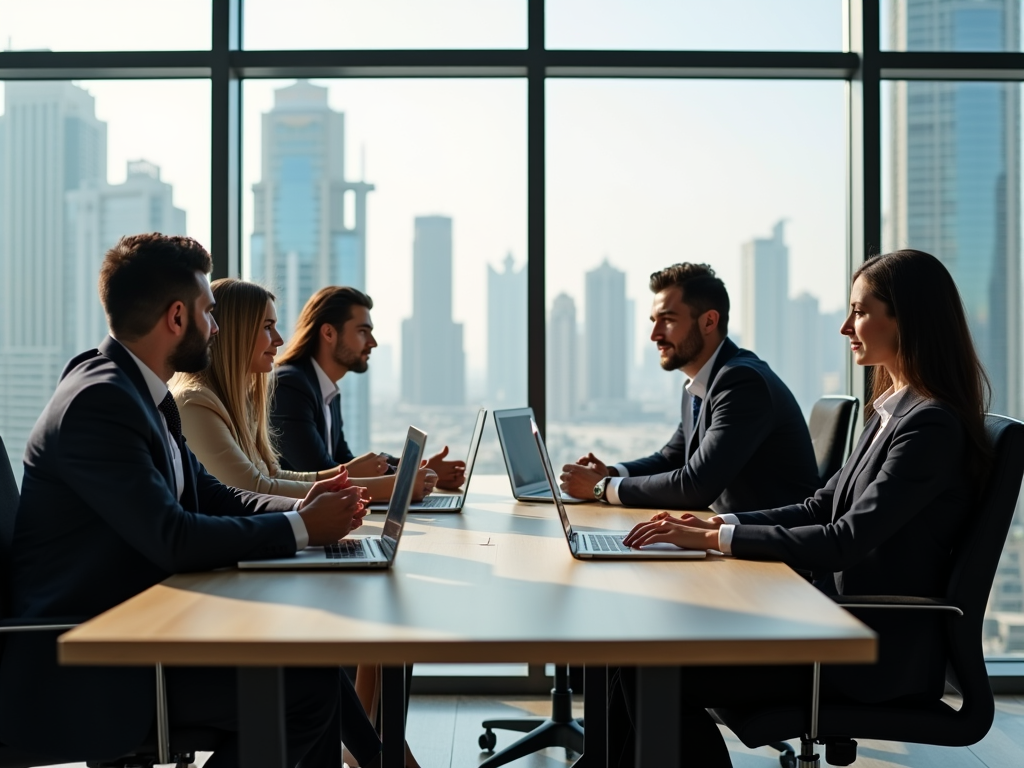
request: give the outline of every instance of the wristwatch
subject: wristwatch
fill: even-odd
[[[601,501],[607,501],[606,496],[606,490],[611,478],[609,477],[602,477],[595,485],[593,489],[593,493],[596,500]]]

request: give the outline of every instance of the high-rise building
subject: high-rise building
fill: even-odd
[[[786,357],[783,370],[775,370],[783,379],[790,389],[805,415],[809,416],[811,408],[824,391],[824,370],[822,356],[822,334],[828,330],[822,328],[819,300],[805,291],[788,301],[788,318],[789,328],[799,332],[798,346]],[[838,330],[831,330],[838,337]]]
[[[788,329],[789,252],[784,240],[784,221],[780,221],[774,226],[771,238],[757,238],[743,245],[741,257],[742,323],[741,332],[744,345],[768,363],[781,376],[786,367],[786,347],[790,341]]]
[[[345,158],[345,116],[328,106],[328,89],[300,80],[294,84],[274,91],[274,107],[262,116],[261,180],[253,186],[254,212],[250,272],[253,278],[270,286],[276,295],[280,329],[286,340],[305,301],[320,288],[330,285],[347,285],[366,291],[365,247],[367,194],[375,188],[371,183],[347,180]],[[346,439],[356,454],[369,448],[370,401],[367,376],[352,374],[342,379],[341,392]]]
[[[579,342],[576,307],[573,298],[564,292],[555,297],[550,312],[547,331],[547,361],[546,366],[547,412],[548,420],[556,422],[569,422],[575,417],[578,394],[578,370]]]
[[[627,397],[627,366],[623,356],[627,349],[627,305],[625,285],[625,272],[618,270],[605,258],[601,265],[585,274],[586,306],[585,310],[586,386],[588,405],[595,413],[604,412],[610,413],[610,409],[623,404]]]
[[[1018,416],[1024,415],[1024,387],[1022,381],[1020,234],[1020,85],[1013,83],[981,82],[897,81],[892,86],[891,174],[890,247],[908,247],[930,252],[942,260],[957,282],[967,310],[972,334],[993,387],[992,411]],[[913,51],[1020,51],[1020,0],[894,0],[891,27],[893,49]]]
[[[452,218],[443,216],[416,216],[413,250],[413,297],[412,316],[402,322],[402,398],[406,403],[429,405],[460,405],[464,404],[465,372],[462,324],[452,321]]]
[[[94,98],[85,90],[66,81],[9,81],[5,87],[5,109],[0,121],[0,200],[2,204],[0,235],[0,430],[15,468],[20,469],[23,450],[34,422],[51,395],[64,364],[73,351],[67,332],[73,321],[76,272],[66,250],[65,211],[67,193],[89,182],[104,182],[106,175],[106,124],[96,118]],[[95,274],[88,283],[95,286]]]
[[[72,294],[69,298],[65,338],[73,350],[83,350],[97,345],[107,333],[106,319],[97,294],[96,282],[105,253],[124,235],[148,232],[160,232],[167,235],[184,235],[186,231],[186,212],[174,206],[172,185],[160,180],[160,167],[146,160],[128,161],[126,182],[115,185],[93,180],[86,181],[78,189],[66,193],[65,251],[69,258]]]
[[[527,405],[527,274],[525,266],[515,271],[513,258],[510,252],[503,261],[504,271],[500,272],[489,264],[487,268],[488,278],[487,309],[488,327],[487,362],[488,400],[491,406],[497,408],[523,407]]]

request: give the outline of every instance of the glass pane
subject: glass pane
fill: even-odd
[[[500,49],[525,48],[527,44],[526,0],[375,0],[368,2],[357,0],[294,0],[284,3],[279,0],[246,0],[243,17],[245,49]]]
[[[714,50],[841,50],[843,46],[843,0],[716,0],[712,3],[705,0],[546,0],[546,46],[553,49]]]
[[[105,253],[122,235],[150,231],[191,235],[208,244],[210,228],[210,90],[208,81],[12,81],[1,84],[4,110],[0,120],[0,305],[0,430],[17,476],[21,477],[22,457],[28,434],[53,391],[64,364],[71,356],[96,346],[108,331],[96,290],[99,267]]]
[[[848,295],[845,273],[845,85],[839,82],[558,80],[548,82],[548,238],[547,242],[548,372],[548,439],[554,462],[573,461],[590,450],[609,463],[642,457],[663,446],[679,423],[683,373],[661,371],[656,346],[651,340],[649,274],[678,261],[708,262],[724,280],[730,295],[729,337],[766,359],[793,391],[806,414],[818,396],[846,391],[847,346],[838,332]]]
[[[1024,361],[1021,350],[1021,172],[1020,87],[1019,83],[898,81],[883,83],[884,250],[911,247],[933,253],[947,265],[959,285],[976,345],[993,387],[991,412],[1024,418]],[[993,590],[986,625],[986,649],[990,655],[1024,654],[1024,513],[1020,504]]]
[[[456,457],[466,454],[477,407],[526,405],[526,89],[523,80],[384,80],[260,81],[244,83],[244,157],[246,250],[245,274],[270,286],[277,296],[280,325],[286,340],[303,305],[312,293],[328,284],[352,285],[370,293],[378,348],[372,351],[369,373],[342,378],[342,406],[346,438],[354,451],[398,451],[410,422],[428,431],[431,452],[447,444]],[[489,422],[476,471],[504,472],[497,441]]]
[[[958,51],[971,52],[994,51],[1016,52],[1021,50],[1021,0],[882,0],[880,45],[883,50],[906,51]]]
[[[79,0],[0,0],[0,44],[9,50],[99,51],[150,50],[208,50],[211,46],[212,13],[210,0],[101,0],[97,2],[83,2]]]

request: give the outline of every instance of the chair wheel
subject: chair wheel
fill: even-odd
[[[493,752],[496,745],[496,735],[489,728],[478,738],[478,743],[481,749],[487,752]]]
[[[782,768],[797,768],[797,762],[796,755],[791,752],[784,752],[779,755],[779,761]]]

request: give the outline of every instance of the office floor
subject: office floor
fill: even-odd
[[[477,746],[481,720],[490,717],[513,717],[532,714],[543,715],[551,710],[547,699],[519,697],[495,698],[460,696],[414,696],[411,703],[409,721],[409,742],[423,768],[476,768],[486,756]],[[860,741],[856,766],[860,768],[1015,768],[1024,764],[1024,696],[997,696],[997,712],[993,728],[983,741],[973,747],[954,749],[900,743]],[[726,731],[735,768],[774,768],[779,765],[777,754],[770,749],[748,750]],[[564,768],[571,765],[563,750],[551,749],[514,763],[513,768]],[[496,731],[499,749],[510,743],[516,736],[508,732]],[[75,764],[66,768],[84,768],[84,764]],[[200,756],[200,767],[205,760]]]

